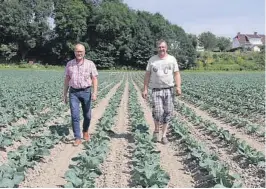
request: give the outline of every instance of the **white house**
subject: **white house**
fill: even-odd
[[[236,37],[233,38],[232,47],[232,49],[236,49],[240,47],[247,49],[251,49],[253,51],[260,51],[260,48],[265,45],[265,35],[259,34],[256,33],[258,32],[254,32],[254,34],[242,34],[239,32],[238,32]]]
[[[197,43],[196,50],[197,52],[201,52],[205,51],[204,46],[200,45],[200,42],[198,38],[197,39]]]

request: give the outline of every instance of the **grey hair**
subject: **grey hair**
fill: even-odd
[[[163,43],[167,44],[165,45],[168,46],[166,40],[161,39],[157,41],[156,44],[157,48],[161,43]]]

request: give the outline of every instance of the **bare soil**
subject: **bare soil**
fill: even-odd
[[[101,188],[127,188],[131,187],[132,166],[130,162],[132,158],[131,145],[133,141],[128,124],[128,106],[129,94],[127,81],[116,119],[116,124],[112,130],[116,133],[111,135],[110,148],[106,159],[101,166],[102,175],[96,178],[96,187]],[[19,187],[38,187],[55,188],[62,187],[65,183],[64,175],[71,163],[71,159],[83,151],[83,145],[76,147],[72,146],[73,138],[73,132],[70,126],[64,125],[69,129],[71,137],[68,140],[62,141],[49,151],[52,154],[44,158],[34,168],[27,171],[25,181],[22,182]],[[217,137],[214,137],[207,133],[202,127],[193,125],[183,116],[177,112],[174,112],[180,119],[187,123],[192,136],[200,142],[204,143],[208,151],[217,153],[219,159],[230,167],[230,172],[241,174],[241,180],[245,187],[265,187],[265,171],[259,169],[255,166],[246,164],[243,158],[239,157],[236,153],[232,152],[232,149]],[[170,180],[167,187],[174,188],[187,188],[198,187],[199,178],[205,176],[194,162],[187,161],[187,156],[182,147],[178,145],[178,140],[170,140],[169,144],[164,145],[159,142],[155,144],[160,153],[160,164],[163,170],[167,172],[170,176]],[[245,140],[249,145],[265,154],[265,143],[232,127],[225,124],[190,104],[179,100],[191,108],[200,116],[204,119],[215,123],[218,127],[222,127],[242,140]],[[91,125],[89,131],[92,136],[97,123],[104,113],[110,99],[121,84],[121,81],[112,88],[104,99],[100,100],[92,111],[92,116]],[[145,119],[150,126],[150,135],[154,130],[154,124],[150,108],[145,100],[141,97],[141,92],[137,85],[133,82],[138,93],[138,99],[144,112]],[[27,143],[30,141],[17,142],[5,152],[0,151],[0,164],[6,161],[7,157],[7,152],[16,148],[22,143]],[[47,127],[66,122],[63,118],[66,114],[71,115],[69,110],[62,114],[59,119],[48,123]],[[15,123],[20,125],[28,121],[23,119]],[[169,131],[168,136],[171,136]]]
[[[96,179],[96,188],[129,188],[131,180],[131,174],[132,168],[130,164],[130,159],[131,155],[130,148],[130,143],[132,143],[132,136],[128,130],[128,99],[129,95],[128,86],[127,82],[125,88],[122,98],[118,112],[116,124],[113,130],[115,133],[111,138],[109,152],[106,159],[102,165],[100,166],[103,174]]]
[[[189,176],[187,173],[184,168],[184,164],[183,166],[182,161],[177,155],[178,152],[173,149],[173,143],[172,145],[170,141],[168,144],[164,145],[160,143],[157,143],[157,148],[160,152],[160,164],[163,170],[165,170],[170,176],[170,180],[167,187],[174,188],[190,188],[194,187],[194,183],[193,179],[190,174]],[[140,102],[144,112],[145,118],[149,126],[150,125],[151,126],[150,131],[151,135],[155,128],[155,127],[151,112],[151,110],[144,99],[142,98],[141,93],[141,92],[138,87],[134,84],[135,87],[138,92],[138,96],[139,102]]]
[[[31,137],[27,138],[22,137],[18,139],[20,140],[14,141],[13,140],[13,144],[4,148],[5,149],[0,149],[0,165],[3,164],[7,163],[8,157],[8,152],[12,151],[16,151],[20,145],[25,145],[27,146],[31,144],[32,139],[30,138]],[[22,126],[27,124],[28,122],[29,121],[23,118],[21,118],[16,122],[11,123],[11,126]],[[42,114],[48,113],[50,110],[51,109],[47,108],[42,111],[43,112]],[[42,135],[43,133],[43,132],[35,135],[33,136]],[[45,128],[46,130],[48,129],[46,128]],[[3,132],[5,131],[0,131]],[[32,115],[31,117],[33,117]],[[51,123],[53,123],[52,121]]]
[[[62,187],[66,182],[64,179],[64,175],[67,170],[71,162],[71,159],[81,153],[83,145],[79,145],[78,147],[73,146],[72,141],[70,141],[65,143],[61,143],[51,150],[51,155],[45,158],[43,163],[40,163],[32,169],[27,172],[27,176],[24,181],[21,183],[20,187],[32,187],[53,188]],[[121,84],[121,82],[115,85],[117,86],[112,88],[105,98],[100,101],[97,107],[92,110],[92,114],[91,125],[89,130],[92,135],[95,129],[95,126],[100,118],[101,118],[110,99],[113,96],[117,89]],[[71,134],[73,136],[72,131]],[[81,124],[82,126],[82,121]]]
[[[255,149],[264,153],[265,155],[265,140],[261,140],[257,138],[255,138],[250,135],[244,133],[231,126],[227,125],[216,119],[208,115],[208,113],[203,111],[188,103],[181,100],[177,100],[183,103],[188,107],[195,111],[195,113],[203,118],[203,119],[208,120],[216,124],[217,126],[227,130],[236,137],[242,140],[245,140],[247,143],[248,144]]]
[[[17,148],[23,144],[24,145],[29,145],[31,144],[31,140],[30,139],[22,138],[21,137],[21,141],[13,141],[13,144],[12,145],[7,147],[4,149],[0,149],[0,165],[4,164],[8,162],[8,152],[17,150]]]
[[[175,112],[175,115],[188,126],[191,133],[196,140],[201,143],[204,144],[205,149],[210,152],[215,153],[218,155],[220,162],[230,167],[230,173],[236,173],[240,175],[241,179],[240,180],[243,185],[243,187],[251,188],[256,187],[261,187],[265,185],[264,177],[266,175],[254,165],[248,165],[244,158],[240,158],[237,153],[234,153],[232,148],[231,150],[230,145],[226,145],[225,142],[224,142],[217,137],[209,134],[203,129],[199,127],[195,126],[191,123],[185,118],[177,112]]]
[[[225,142],[221,140],[217,137],[212,136],[206,132],[203,128],[197,127],[191,123],[184,117],[179,114],[180,113],[174,112],[182,121],[186,122],[193,137],[198,141],[204,144],[208,152],[216,153],[218,155],[220,162],[224,163],[230,167],[230,173],[238,173],[241,177],[241,183],[243,183],[244,187],[265,187],[265,171],[259,168],[254,165],[250,165],[246,162],[245,158],[241,158],[238,154],[233,152],[230,145],[225,144]],[[259,142],[255,141],[252,144],[252,139],[246,140],[246,137],[251,137],[238,132],[234,130],[229,126],[223,124],[209,116],[206,112],[199,110],[191,105],[187,105],[195,111],[197,115],[201,116],[204,120],[209,120],[217,124],[217,126],[222,127],[229,130],[229,132],[235,134],[236,137],[251,143],[253,147],[257,147],[257,149],[263,149],[265,148],[263,144]],[[196,187],[200,187],[203,177],[202,171],[198,169],[198,166],[193,162],[186,161],[186,153],[182,152],[182,149],[178,149],[178,154],[183,160],[185,164],[185,169],[190,172],[193,176],[194,180],[196,183]],[[151,122],[148,124],[153,125],[153,123]],[[186,105],[188,103],[182,102]],[[140,101],[144,101],[141,98]],[[204,186],[208,188],[208,185]],[[149,109],[148,107],[144,109]]]

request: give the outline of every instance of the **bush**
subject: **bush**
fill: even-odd
[[[197,69],[201,69],[204,67],[205,70],[258,70],[264,70],[265,68],[265,60],[264,53],[258,52],[227,52],[219,53],[221,52],[214,53],[206,52],[202,52],[200,56],[196,61]],[[206,65],[203,63],[206,62]]]

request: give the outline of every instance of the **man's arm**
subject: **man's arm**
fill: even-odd
[[[174,72],[174,75],[176,87],[177,88],[181,89],[181,76],[179,71],[175,71],[177,72]]]
[[[148,89],[149,82],[151,73],[149,72],[151,71],[146,71],[144,81],[144,91],[147,91]]]
[[[69,76],[66,76],[64,80],[64,91],[63,92],[64,96],[66,96],[68,91],[69,86],[69,82],[70,78]]]
[[[70,62],[68,62],[66,66],[64,76],[65,76],[64,80],[64,84],[63,95],[65,98],[67,95],[67,94],[69,87],[70,76],[69,75],[69,68]]]
[[[98,91],[98,75],[99,75],[95,64],[93,64],[95,63],[91,61],[91,74],[90,72],[93,88],[93,96],[94,96],[93,98],[97,99],[96,98]]]
[[[98,80],[97,76],[93,76],[92,79],[93,90],[93,94],[97,95],[98,91]]]

